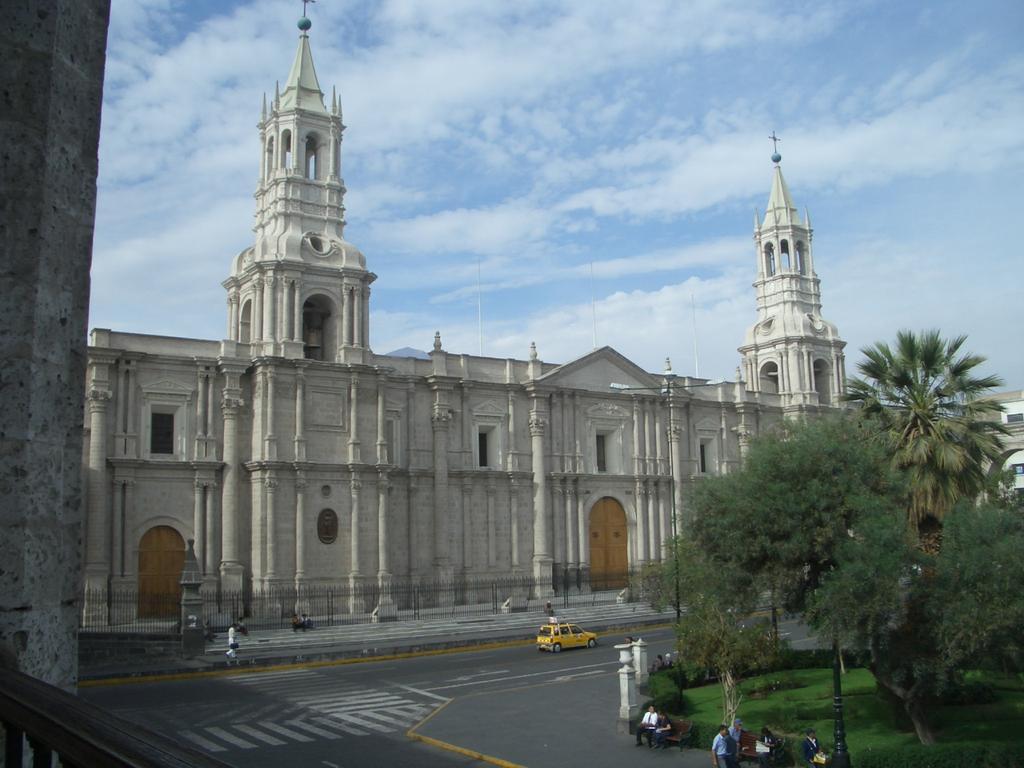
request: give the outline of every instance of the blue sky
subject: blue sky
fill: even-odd
[[[428,349],[438,329],[449,351],[478,353],[477,284],[480,273],[485,355],[526,358],[531,340],[544,360],[562,363],[586,353],[597,343],[610,345],[651,371],[670,356],[677,374],[695,374],[694,327],[702,377],[733,378],[745,329],[755,321],[753,218],[769,197],[772,130],[781,137],[782,167],[797,205],[810,210],[825,318],[839,325],[852,375],[862,346],[893,338],[898,328],[938,328],[948,336],[962,334],[1010,388],[1024,388],[1024,359],[1019,344],[1022,261],[1017,226],[1024,204],[1024,5],[1019,2],[714,2],[710,0],[546,2],[320,0],[310,7],[312,49],[322,89],[338,88],[346,125],[341,166],[348,190],[346,238],[361,248],[377,278],[371,301],[371,346],[380,353],[407,346]],[[250,243],[259,153],[256,127],[262,98],[286,77],[294,54],[301,1],[177,2],[170,0],[113,0],[105,89],[90,326],[145,333],[220,339],[226,324],[224,280],[233,257]]]

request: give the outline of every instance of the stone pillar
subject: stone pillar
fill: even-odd
[[[359,384],[357,375],[354,372],[351,376],[350,387],[349,439],[348,445],[349,463],[359,463],[361,460],[360,442],[358,438],[358,398]]]
[[[565,501],[564,514],[566,530],[566,563],[570,570],[570,578],[574,581],[580,564],[578,544],[579,538],[577,526],[576,501],[576,489],[572,480],[567,480],[565,488]]]
[[[581,493],[577,492],[577,523],[578,545],[580,580],[582,587],[589,585],[589,567],[590,561],[589,538],[589,531],[587,525],[585,505],[584,499]]]
[[[637,718],[639,710],[637,701],[636,674],[633,665],[632,649],[630,644],[620,644],[615,647],[619,654],[619,662],[621,666],[618,672],[620,697],[619,716],[619,730],[628,730],[630,724]]]
[[[357,613],[366,610],[360,589],[362,585],[362,568],[360,556],[361,508],[361,491],[362,483],[358,474],[353,470],[350,481],[351,508],[350,521],[350,562],[349,585],[351,590],[350,605],[350,613]]]
[[[124,538],[125,510],[124,506],[125,496],[125,485],[126,481],[120,478],[115,478],[113,485],[113,499],[112,510],[113,514],[112,527],[112,540],[111,573],[112,577],[120,577],[124,575]]]
[[[660,528],[658,521],[657,506],[656,482],[645,481],[645,498],[647,506],[648,536],[648,561],[655,562],[660,559],[659,532]]]
[[[275,415],[276,411],[275,404],[276,395],[275,390],[275,372],[273,367],[269,366],[264,369],[264,374],[266,385],[265,391],[266,395],[262,404],[266,414],[266,433],[264,437],[264,460],[275,461],[277,457],[277,445],[275,431]]]
[[[449,552],[449,501],[447,444],[451,413],[446,404],[439,401],[434,404],[432,415],[434,481],[433,508],[433,540],[435,575],[442,578],[451,575],[451,566]]]
[[[635,559],[638,565],[646,562],[648,534],[646,517],[645,490],[642,481],[637,477],[634,488],[634,513],[636,534],[634,551]]]
[[[473,565],[473,535],[472,512],[472,502],[473,482],[472,478],[465,478],[462,487],[461,507],[462,515],[462,566],[464,572],[469,572]]]
[[[295,461],[303,463],[306,459],[306,443],[304,435],[305,374],[304,376],[305,363],[296,363],[295,398],[295,420],[294,453]]]
[[[530,414],[529,426],[531,437],[532,463],[534,492],[533,503],[533,530],[534,540],[533,573],[536,584],[538,598],[550,597],[553,593],[551,582],[551,567],[552,563],[548,500],[548,489],[546,473],[544,437],[546,422],[540,412],[535,409]]]
[[[363,347],[363,307],[364,301],[363,292],[361,286],[358,286],[353,289],[353,297],[354,301],[353,308],[353,346],[358,347]]]
[[[3,287],[0,291],[0,355],[4,396],[0,400],[3,445],[0,461],[0,615],[0,656],[16,669],[66,689],[74,689],[77,677],[77,637],[84,515],[82,450],[89,278],[96,193],[97,151],[109,5],[107,0],[85,3],[32,0],[4,6],[4,30],[0,38],[4,100],[0,142],[6,149],[0,158],[0,207],[4,231],[0,259]]]
[[[305,510],[307,481],[304,471],[297,471],[295,481],[295,516],[294,521],[295,543],[295,584],[297,589],[301,588],[305,581],[306,545],[307,527]]]
[[[264,336],[266,340],[272,342],[276,341],[276,303],[275,299],[276,295],[276,280],[273,274],[268,274],[265,278],[265,288],[263,293],[264,305],[264,321],[265,331]]]
[[[252,305],[252,321],[250,337],[251,342],[261,341],[264,337],[263,331],[264,301],[264,283],[262,278],[258,276],[255,279],[255,296]]]
[[[519,492],[520,482],[516,477],[510,476],[510,491],[509,495],[510,505],[509,523],[510,527],[510,534],[509,541],[511,570],[514,575],[519,573],[521,568],[519,533]]]
[[[390,560],[388,547],[389,533],[389,500],[391,488],[387,471],[378,471],[378,571],[377,575],[379,594],[378,603],[373,612],[374,622],[393,621],[398,619],[397,608],[394,603],[391,594],[391,583]]]
[[[89,625],[106,623],[106,595],[110,570],[111,520],[108,492],[109,480],[106,469],[107,451],[107,411],[111,395],[109,391],[93,388],[88,395],[88,409],[90,426],[88,464],[88,517],[85,576],[86,597],[83,620]]]
[[[222,399],[223,434],[222,505],[221,504],[222,536],[220,575],[222,589],[233,592],[242,590],[244,570],[241,560],[238,537],[238,477],[239,467],[237,423],[239,409],[243,401],[226,387]]]
[[[303,330],[302,325],[303,317],[302,313],[303,309],[300,299],[300,290],[298,280],[291,280],[289,284],[292,306],[292,335],[291,340],[297,342],[303,343]]]
[[[495,484],[492,480],[487,483],[486,489],[487,541],[487,565],[491,570],[497,565],[497,539],[495,502],[496,490]]]
[[[264,582],[272,582],[278,577],[278,559],[277,555],[278,539],[278,533],[276,503],[276,492],[278,488],[278,480],[272,476],[268,475],[265,480],[266,500],[265,514],[266,530],[266,548],[267,560],[264,575]]]
[[[383,376],[378,378],[377,391],[377,439],[376,443],[377,453],[377,464],[383,464],[387,463],[387,459],[386,452],[387,446],[385,438],[385,421],[386,417],[385,406],[386,402],[384,385],[385,379]]]
[[[193,519],[193,540],[196,553],[197,563],[203,563],[205,550],[204,542],[206,529],[206,521],[205,516],[206,512],[205,501],[206,483],[197,476],[194,480]]]
[[[342,320],[342,342],[340,346],[352,346],[352,308],[354,299],[351,285],[345,284],[342,291],[342,304],[341,308]]]
[[[646,642],[639,638],[632,643],[632,661],[636,677],[636,682],[641,685],[646,683],[649,676],[647,659],[648,655]]]
[[[672,512],[675,516],[676,531],[678,532],[681,519],[680,515],[683,508],[682,494],[683,488],[683,465],[682,444],[683,430],[678,424],[672,423],[669,428],[669,445],[672,480]]]
[[[661,548],[660,557],[663,561],[667,555],[667,551],[672,537],[670,504],[671,484],[660,480],[657,484],[657,494],[659,509],[658,514]]]
[[[207,582],[212,586],[217,569],[217,565],[219,561],[219,541],[216,511],[216,493],[217,483],[207,480],[205,498],[205,538],[203,570]]]

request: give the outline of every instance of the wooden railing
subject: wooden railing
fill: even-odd
[[[228,768],[228,764],[191,749],[135,723],[124,720],[65,691],[19,672],[0,668],[0,718],[4,731],[4,765],[10,768],[21,768],[27,751],[31,756],[31,765],[49,768],[57,757],[62,768]]]

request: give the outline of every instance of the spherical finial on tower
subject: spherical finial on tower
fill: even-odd
[[[298,29],[303,32],[308,32],[312,25],[311,21],[308,17],[304,16],[298,20],[297,25]]]
[[[777,152],[776,152],[772,154],[771,159],[774,163],[779,164],[782,158],[782,155]]]

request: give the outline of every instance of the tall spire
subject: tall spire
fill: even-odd
[[[309,19],[304,17],[299,20],[298,26],[301,31],[299,42],[284,92],[281,96],[281,108],[285,110],[292,109],[300,109],[327,114],[323,94],[320,88],[316,74],[307,33],[311,26]]]
[[[799,216],[781,171],[781,167],[777,162],[774,169],[772,186],[766,212],[766,223],[768,214],[772,214],[773,224],[784,225],[799,223]]]

